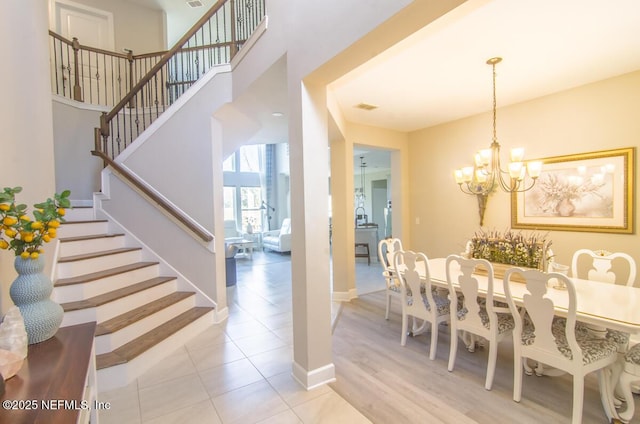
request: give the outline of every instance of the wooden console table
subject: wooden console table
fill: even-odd
[[[41,423],[51,424],[86,423],[97,423],[96,375],[94,346],[95,322],[60,328],[54,337],[41,343],[29,345],[28,354],[22,367],[15,376],[5,381],[6,391],[0,399],[2,403],[0,410],[0,423],[24,424]]]

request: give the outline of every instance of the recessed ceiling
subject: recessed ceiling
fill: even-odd
[[[500,55],[504,60],[496,67],[498,107],[524,101],[640,69],[640,0],[617,0],[613,2],[598,0],[469,0],[456,9],[331,85],[342,112],[348,121],[403,131],[412,131],[491,110],[491,68],[485,60]],[[362,110],[356,106],[363,103],[379,106],[374,110]]]

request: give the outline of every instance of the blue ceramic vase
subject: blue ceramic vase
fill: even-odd
[[[43,272],[45,262],[42,256],[35,259],[24,259],[18,256],[15,260],[14,265],[18,275],[10,287],[10,297],[18,308],[23,317],[29,344],[39,343],[54,336],[61,324],[64,312],[61,306],[50,299],[53,288],[52,281]]]

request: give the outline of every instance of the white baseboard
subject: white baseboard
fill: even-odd
[[[227,307],[226,307],[218,309],[218,308],[215,309],[214,322],[216,324],[222,323],[224,321],[229,317],[229,308]]]
[[[311,390],[322,385],[334,382],[336,381],[335,374],[335,367],[333,363],[331,363],[322,367],[311,371],[307,371],[295,362],[293,364],[292,377],[307,390]]]
[[[332,300],[338,302],[349,302],[349,301],[358,297],[356,288],[353,288],[346,292],[335,292],[337,291],[332,292]]]

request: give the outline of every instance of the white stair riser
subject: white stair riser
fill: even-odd
[[[82,236],[103,234],[108,233],[108,222],[104,221],[100,221],[96,222],[86,222],[63,224],[60,227],[57,232],[57,237],[77,237]]]
[[[94,209],[87,207],[76,207],[74,208],[70,208],[66,210],[65,220],[70,221],[83,221],[96,219],[94,217]]]
[[[101,323],[152,301],[173,293],[177,290],[177,284],[176,280],[172,280],[148,289],[99,306],[94,308],[89,308],[81,310],[65,312],[62,323],[62,327],[81,323],[94,321]]]
[[[65,257],[110,250],[125,247],[125,237],[121,235],[119,236],[113,236],[103,237],[87,240],[68,241],[66,242],[61,241],[59,248],[59,257]]]
[[[112,351],[125,344],[163,324],[195,306],[195,296],[190,296],[157,312],[150,316],[138,321],[111,334],[102,335],[95,338],[95,342],[96,354],[102,354]]]
[[[67,262],[58,262],[57,267],[57,278],[69,278],[105,270],[138,262],[141,260],[141,250],[135,250],[102,256],[93,258]]]
[[[99,392],[103,392],[126,386],[152,367],[159,363],[171,353],[207,329],[214,324],[214,312],[212,311],[192,322],[168,338],[159,343],[147,351],[127,363],[108,368],[98,370],[97,375],[97,384]]]
[[[52,295],[52,299],[59,303],[63,303],[84,300],[102,294],[129,286],[133,284],[159,276],[159,265],[156,264],[142,268],[84,283],[75,284],[66,286],[54,287]]]

